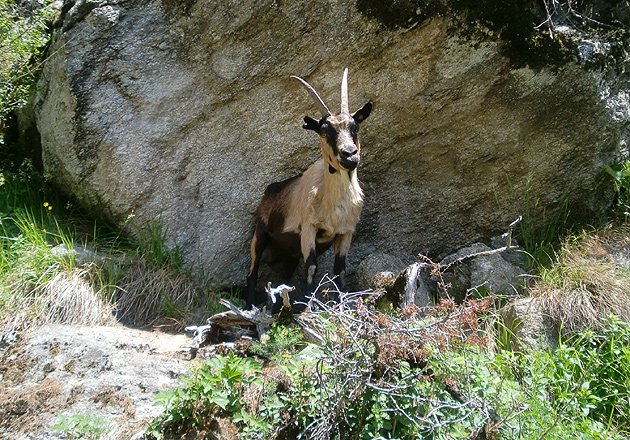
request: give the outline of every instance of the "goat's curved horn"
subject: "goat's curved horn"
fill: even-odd
[[[323,117],[326,117],[331,114],[331,113],[319,95],[311,85],[301,78],[296,76],[292,76],[290,77],[300,82],[307,90],[317,105]]]
[[[348,68],[345,68],[342,79],[341,88],[341,106],[340,110],[341,114],[349,114],[348,95],[348,86],[347,82],[348,72]]]

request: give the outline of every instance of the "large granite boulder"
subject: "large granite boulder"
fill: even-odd
[[[304,76],[333,108],[337,106],[342,69],[349,66],[350,107],[355,108],[370,100],[375,106],[371,117],[361,127],[363,159],[358,171],[366,195],[364,210],[349,257],[349,269],[375,250],[408,260],[420,251],[438,258],[471,243],[488,240],[530,206],[544,207],[547,219],[567,200],[572,213],[601,216],[612,200],[612,188],[602,166],[614,160],[626,121],[613,118],[599,87],[599,78],[572,61],[552,68],[515,67],[502,50],[505,43],[490,32],[464,35],[447,15],[426,16],[407,27],[387,26],[349,1],[280,2],[192,0],[181,2],[162,0],[123,1],[79,0],[64,2],[33,103],[47,177],[93,211],[132,230],[159,220],[167,230],[167,246],[178,246],[185,264],[224,284],[243,284],[248,265],[254,211],[266,185],[304,171],[319,155],[318,138],[301,128],[303,115],[317,116],[312,101],[290,75]]]

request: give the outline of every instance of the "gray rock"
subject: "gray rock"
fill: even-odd
[[[504,327],[499,329],[499,335],[503,342],[508,347],[515,351],[540,348],[547,349],[552,349],[558,346],[558,330],[556,325],[552,321],[542,305],[535,297],[524,297],[516,300],[503,308],[501,311]]]
[[[393,274],[391,275],[397,274],[405,268],[405,263],[398,257],[379,252],[376,252],[361,261],[356,270],[357,283],[360,290],[366,290],[375,288],[373,280],[376,275],[382,272],[388,272]]]
[[[522,269],[527,270],[530,266],[529,258],[524,249],[520,247],[518,241],[512,237],[510,241],[510,249],[500,254],[502,258],[503,258],[510,263]],[[491,247],[495,249],[507,246],[507,237],[503,235],[491,237]]]
[[[68,4],[54,35],[33,103],[46,176],[92,211],[133,232],[157,220],[167,227],[166,247],[178,246],[185,264],[224,284],[245,284],[255,208],[267,184],[301,173],[319,156],[318,138],[301,128],[303,116],[317,113],[308,95],[289,75],[301,75],[314,85],[332,107],[338,99],[341,70],[348,65],[351,108],[372,101],[373,114],[362,126],[362,161],[358,173],[367,197],[349,257],[349,271],[376,249],[386,253],[414,255],[421,250],[439,256],[496,234],[521,213],[524,199],[534,197],[550,219],[566,195],[571,212],[600,216],[609,206],[614,192],[602,166],[613,161],[627,121],[613,119],[599,88],[599,79],[576,64],[541,69],[515,68],[501,52],[502,41],[460,35],[447,17],[433,17],[408,30],[388,29],[356,10],[355,1],[266,3],[228,0],[117,2],[83,1]]]
[[[11,411],[12,402],[3,414],[3,424],[0,433],[8,438],[40,439],[67,438],[62,434],[51,429],[61,415],[68,418],[74,415],[89,414],[92,419],[100,418],[106,421],[109,430],[103,439],[131,438],[144,431],[149,420],[161,414],[165,407],[154,405],[156,391],[168,390],[183,385],[179,378],[188,371],[190,361],[186,360],[185,347],[191,341],[185,336],[143,331],[120,327],[47,325],[24,335],[23,340],[0,357],[4,398],[11,402],[11,396],[19,396],[29,416],[21,418]]]
[[[74,258],[78,266],[83,265],[87,263],[94,262],[101,263],[106,259],[102,256],[99,256],[90,250],[83,247],[79,245],[75,245],[71,250],[63,243],[52,248],[51,251],[56,257],[61,258]]]
[[[453,264],[443,275],[444,281],[451,284],[449,292],[457,301],[461,301],[468,295],[472,289],[481,290],[487,290],[497,294],[512,296],[521,292],[523,288],[525,273],[523,269],[512,264],[502,257],[502,253],[469,257],[475,254],[493,251],[490,247],[481,243],[476,243],[468,247],[461,249],[455,253],[444,258],[439,264],[444,265]]]

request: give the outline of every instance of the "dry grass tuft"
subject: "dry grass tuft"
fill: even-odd
[[[562,248],[553,267],[542,274],[541,279],[532,289],[532,294],[541,305],[541,308],[565,337],[572,335],[588,327],[596,326],[605,318],[612,314],[630,323],[630,228],[624,227],[610,227],[596,233],[585,233],[579,238],[567,241]]]
[[[4,317],[1,328],[3,332],[7,332],[23,330],[33,326],[48,323],[56,323],[74,325],[109,325],[115,322],[113,305],[104,300],[91,281],[89,275],[90,269],[82,269],[60,270],[51,279],[35,285],[27,291],[26,295],[15,295],[11,304],[5,306],[14,312]]]
[[[96,291],[87,274],[87,270],[81,269],[77,269],[70,271],[61,271],[41,288],[41,292],[38,296],[36,309],[39,317],[38,321],[44,323],[59,323],[75,325],[106,325],[114,322],[112,305],[103,300],[102,296]]]
[[[166,268],[154,268],[141,258],[130,258],[126,256],[116,261],[105,261],[117,272],[111,284],[105,283],[107,266],[93,263],[81,269],[63,269],[56,265],[50,268],[50,278],[19,287],[26,293],[22,295],[8,296],[10,303],[6,303],[5,307],[15,312],[3,316],[1,326],[4,332],[22,330],[38,324],[53,323],[73,325],[111,325],[117,322],[137,327],[158,326],[165,330],[180,331],[194,319],[203,300],[208,301],[208,294],[188,276]]]
[[[116,302],[117,306],[117,315],[121,322],[138,327],[160,324],[159,319],[164,316],[168,316],[171,322],[169,326],[176,328],[186,326],[184,322],[194,308],[195,301],[205,296],[204,292],[188,277],[163,268],[152,268],[142,259],[134,259],[124,263],[124,267],[121,268],[123,275],[117,284]]]

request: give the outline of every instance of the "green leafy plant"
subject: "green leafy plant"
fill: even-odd
[[[202,364],[195,370],[191,376],[185,379],[186,386],[174,390],[158,392],[156,396],[156,405],[162,405],[167,406],[164,415],[150,423],[147,433],[157,438],[161,438],[165,432],[174,433],[180,433],[190,429],[205,427],[209,415],[222,411],[230,414],[234,423],[244,423],[252,419],[247,410],[248,405],[243,396],[244,390],[251,385],[262,386],[262,379],[256,375],[262,371],[260,363],[251,358],[241,358],[231,352],[226,356],[218,355]]]
[[[620,165],[606,165],[605,168],[608,173],[612,176],[617,194],[617,200],[616,207],[618,214],[626,218],[630,215],[630,161],[627,161]]]
[[[283,360],[290,359],[296,352],[298,347],[303,344],[303,335],[300,328],[291,328],[283,325],[273,324],[271,328],[267,334],[268,338],[264,343],[258,342],[254,342],[249,350],[251,354],[270,358],[279,363],[283,363]]]
[[[561,345],[554,355],[553,381],[549,389],[555,404],[587,416],[607,427],[614,425],[626,434],[630,434],[630,326],[612,315],[600,330],[588,330],[569,342]]]
[[[107,433],[110,429],[107,422],[102,417],[94,417],[87,412],[83,414],[77,414],[67,418],[63,415],[58,415],[58,421],[52,428],[53,430],[63,432],[67,434],[69,438],[74,439],[98,440],[102,436]]]

